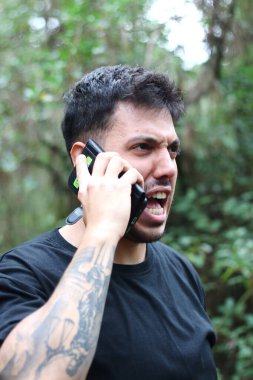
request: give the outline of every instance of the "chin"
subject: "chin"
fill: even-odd
[[[164,234],[165,230],[165,226],[156,227],[152,228],[148,228],[144,229],[145,228],[140,228],[137,223],[131,230],[126,236],[125,234],[126,239],[136,242],[141,243],[147,243],[157,241],[161,239],[161,238]]]

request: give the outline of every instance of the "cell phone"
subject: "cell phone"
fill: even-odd
[[[131,198],[131,210],[129,222],[125,234],[128,234],[133,226],[136,222],[146,206],[147,202],[147,198],[145,193],[143,189],[137,184],[132,185]],[[86,156],[87,163],[90,174],[92,173],[94,163],[97,155],[104,151],[93,139],[89,139],[82,153]],[[74,167],[68,179],[68,184],[74,193],[77,194],[79,189],[77,175]]]

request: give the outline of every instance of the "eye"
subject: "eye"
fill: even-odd
[[[169,152],[172,159],[174,159],[178,156],[180,155],[181,151],[180,145],[176,142],[177,143],[173,143],[168,149]]]
[[[146,143],[138,143],[140,144],[136,144],[134,147],[134,149],[141,151],[147,151],[151,149],[150,145]]]

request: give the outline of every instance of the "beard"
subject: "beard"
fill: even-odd
[[[160,230],[159,232],[154,229],[148,232],[142,230],[138,228],[138,225],[134,225],[129,232],[124,235],[124,239],[125,238],[128,240],[138,243],[149,243],[157,241],[161,239],[165,232],[165,225],[162,232]]]

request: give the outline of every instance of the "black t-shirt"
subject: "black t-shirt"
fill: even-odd
[[[211,346],[215,343],[215,335],[205,310],[204,293],[198,275],[188,261],[170,248],[158,242],[147,245],[146,261],[136,265],[124,265],[114,264],[96,353],[87,380],[133,380],[137,379],[154,380],[215,380],[217,376],[211,350]],[[1,343],[16,324],[29,314],[43,305],[49,298],[74,254],[75,248],[64,240],[56,229],[32,240],[0,256],[0,339]]]

